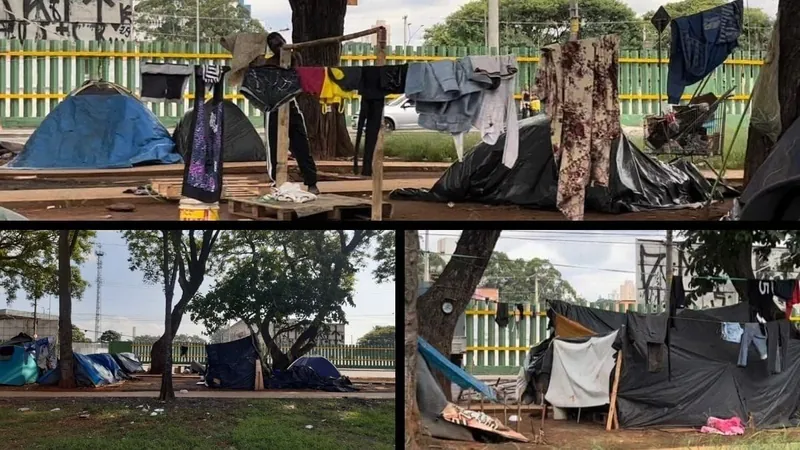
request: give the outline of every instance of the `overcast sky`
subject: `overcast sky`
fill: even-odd
[[[164,296],[161,286],[148,285],[143,282],[141,274],[129,270],[127,260],[128,256],[127,245],[121,234],[114,231],[99,231],[96,241],[102,244],[105,255],[103,259],[102,316],[101,330],[113,329],[127,337],[131,335],[135,326],[137,335],[162,335],[164,328]],[[355,307],[345,308],[348,324],[345,329],[347,343],[353,342],[377,325],[395,325],[395,288],[393,283],[376,284],[372,276],[375,265],[371,260],[366,268],[358,273],[354,297]],[[79,328],[93,331],[86,335],[94,340],[97,264],[94,255],[81,269],[82,276],[91,283],[82,300],[73,303],[73,321]],[[177,333],[201,335],[205,330],[202,325],[193,323],[186,314]],[[50,308],[55,316],[58,312],[58,299],[47,297],[40,302],[39,311],[46,314]],[[30,302],[22,298],[9,307],[18,310],[33,311]],[[203,285],[203,291],[213,284],[213,279]],[[176,286],[176,296],[180,296],[180,288]],[[0,309],[8,307],[2,302]]]
[[[407,15],[413,37],[410,45],[420,45],[423,37],[425,28],[443,21],[449,15],[470,0],[359,0],[358,6],[348,8],[345,23],[345,32],[349,33],[369,28],[378,20],[385,20],[391,28],[390,45],[402,45],[403,37],[403,16]],[[262,21],[271,31],[291,28],[291,9],[287,0],[244,0],[251,5],[253,17]],[[661,0],[624,0],[638,15],[656,9],[665,2]],[[763,8],[772,18],[776,15],[778,0],[745,0],[746,6]],[[284,33],[287,39],[291,39],[291,32]]]
[[[563,278],[573,286],[579,295],[590,301],[595,301],[599,297],[606,297],[621,286],[627,279],[635,282],[636,258],[636,238],[665,240],[666,231],[639,231],[625,230],[603,231],[554,231],[539,230],[535,231],[503,231],[494,251],[506,252],[511,259],[522,258],[528,260],[535,258],[548,259],[561,273]],[[430,230],[430,251],[438,251],[437,241],[448,238],[457,240],[461,232],[456,230],[448,231]],[[422,249],[425,250],[425,230],[420,232]]]

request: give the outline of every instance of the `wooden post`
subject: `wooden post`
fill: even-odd
[[[381,117],[381,124],[375,150],[373,155],[372,168],[372,221],[382,221],[383,181],[384,134],[383,117]],[[381,27],[377,34],[378,51],[376,61],[376,66],[384,66],[386,61],[386,52],[387,36],[386,29]]]
[[[521,398],[518,398],[517,413],[517,420],[516,431],[519,432],[519,425],[522,419],[521,418]]]
[[[254,390],[259,391],[264,390],[263,375],[260,359],[256,359],[255,366],[255,383]]]
[[[281,105],[278,111],[277,140],[276,185],[279,187],[288,181],[288,163],[289,141],[289,102]],[[284,45],[280,52],[280,66],[288,69],[291,65],[291,60],[292,50],[287,50]],[[268,122],[266,132],[268,138],[269,130],[269,125]]]
[[[609,411],[606,426],[606,431],[610,431],[612,428],[612,423],[615,419],[616,415],[616,404],[622,361],[622,350],[618,351],[616,364],[615,373],[610,401]],[[617,428],[619,427],[618,420],[617,422]]]

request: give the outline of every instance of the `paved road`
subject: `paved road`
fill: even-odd
[[[271,390],[267,391],[190,391],[184,394],[176,392],[176,397],[181,398],[241,398],[264,399],[292,399],[303,398],[308,399],[329,398],[390,399],[395,399],[395,393],[373,393],[355,392],[347,393],[312,391],[281,391]],[[5,398],[140,398],[158,398],[159,391],[85,391],[69,392],[47,391],[4,391],[1,395]]]
[[[355,380],[356,379],[396,379],[396,372],[393,370],[381,370],[359,369],[339,369],[341,374]]]

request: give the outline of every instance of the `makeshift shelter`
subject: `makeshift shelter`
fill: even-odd
[[[52,110],[30,137],[22,150],[6,167],[28,169],[100,169],[125,168],[142,165],[179,163],[183,160],[175,150],[175,146],[167,131],[152,111],[124,88],[113,83],[101,81],[89,81],[71,93]]]
[[[209,387],[217,388],[251,390],[255,389],[255,365],[258,359],[258,353],[252,337],[250,336],[241,339],[225,343],[206,345],[207,358],[208,364],[205,380]]]
[[[302,356],[293,362],[286,370],[291,370],[298,367],[305,366],[312,368],[317,374],[323,377],[339,378],[342,376],[334,364],[326,358],[322,356]]]
[[[29,339],[26,343],[18,341],[0,345],[0,385],[20,386],[33,383],[36,381],[38,374],[38,369],[34,352]]]
[[[124,373],[128,375],[145,372],[141,363],[134,353],[125,352],[123,353],[116,353],[111,355],[116,362]]]
[[[118,383],[129,378],[123,371],[111,355],[107,354],[91,354],[87,355],[78,353],[73,353],[74,361],[74,373],[76,384],[81,387],[96,387]],[[48,385],[56,385],[60,380],[60,366],[45,373],[37,380],[37,384]]]
[[[245,162],[262,161],[266,162],[266,150],[263,136],[260,136],[246,114],[233,102],[227,99],[223,103],[223,162]],[[194,111],[190,110],[184,116],[174,131],[173,136],[177,151],[184,157],[189,152],[193,130]],[[210,114],[212,109],[207,107],[206,115]]]
[[[800,119],[797,119],[792,125],[780,138],[767,157],[755,173],[734,206],[733,218],[744,221],[795,221],[800,220]]]
[[[473,202],[489,204],[511,204],[536,209],[555,210],[558,184],[558,168],[553,156],[549,121],[544,114],[520,121],[519,140],[519,156],[512,169],[502,165],[505,134],[493,145],[480,143],[460,162],[454,163],[430,190],[403,189],[392,192],[391,198],[402,200],[418,200],[442,202]],[[668,165],[642,152],[624,134],[612,143],[609,172],[609,187],[586,187],[586,211],[618,213],[658,209],[696,208],[709,199],[713,186],[692,163],[680,160]]]
[[[762,359],[752,344],[743,349],[748,356],[746,367],[738,367],[741,344],[726,341],[722,336],[723,323],[750,323],[753,312],[748,304],[701,310],[682,309],[669,321],[666,314],[621,313],[590,308],[559,301],[550,301],[548,316],[552,322],[557,314],[578,323],[600,336],[618,332],[614,348],[621,351],[621,365],[616,402],[620,427],[629,428],[657,426],[698,427],[705,425],[709,416],[726,418],[736,416],[760,428],[770,428],[799,425],[800,385],[796,381],[800,375],[800,340],[794,332],[780,344],[786,346],[786,357],[781,359],[781,373],[772,373],[768,359]],[[543,377],[550,378],[554,375],[553,340],[562,338],[552,337],[545,342],[533,348],[526,359],[527,394],[547,384],[531,382]],[[774,322],[776,329],[789,329],[788,320]],[[612,383],[613,374],[607,382]]]
[[[441,372],[452,382],[456,384],[463,389],[472,389],[479,393],[485,398],[493,402],[498,401],[495,392],[484,383],[451,362],[426,341],[423,337],[418,337],[418,351],[430,365]]]

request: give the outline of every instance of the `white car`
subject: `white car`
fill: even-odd
[[[386,131],[403,130],[419,130],[423,129],[418,124],[418,114],[417,114],[414,101],[408,99],[404,96],[400,96],[386,104],[384,108],[384,126]],[[352,128],[357,130],[358,118],[357,114],[352,117]]]

